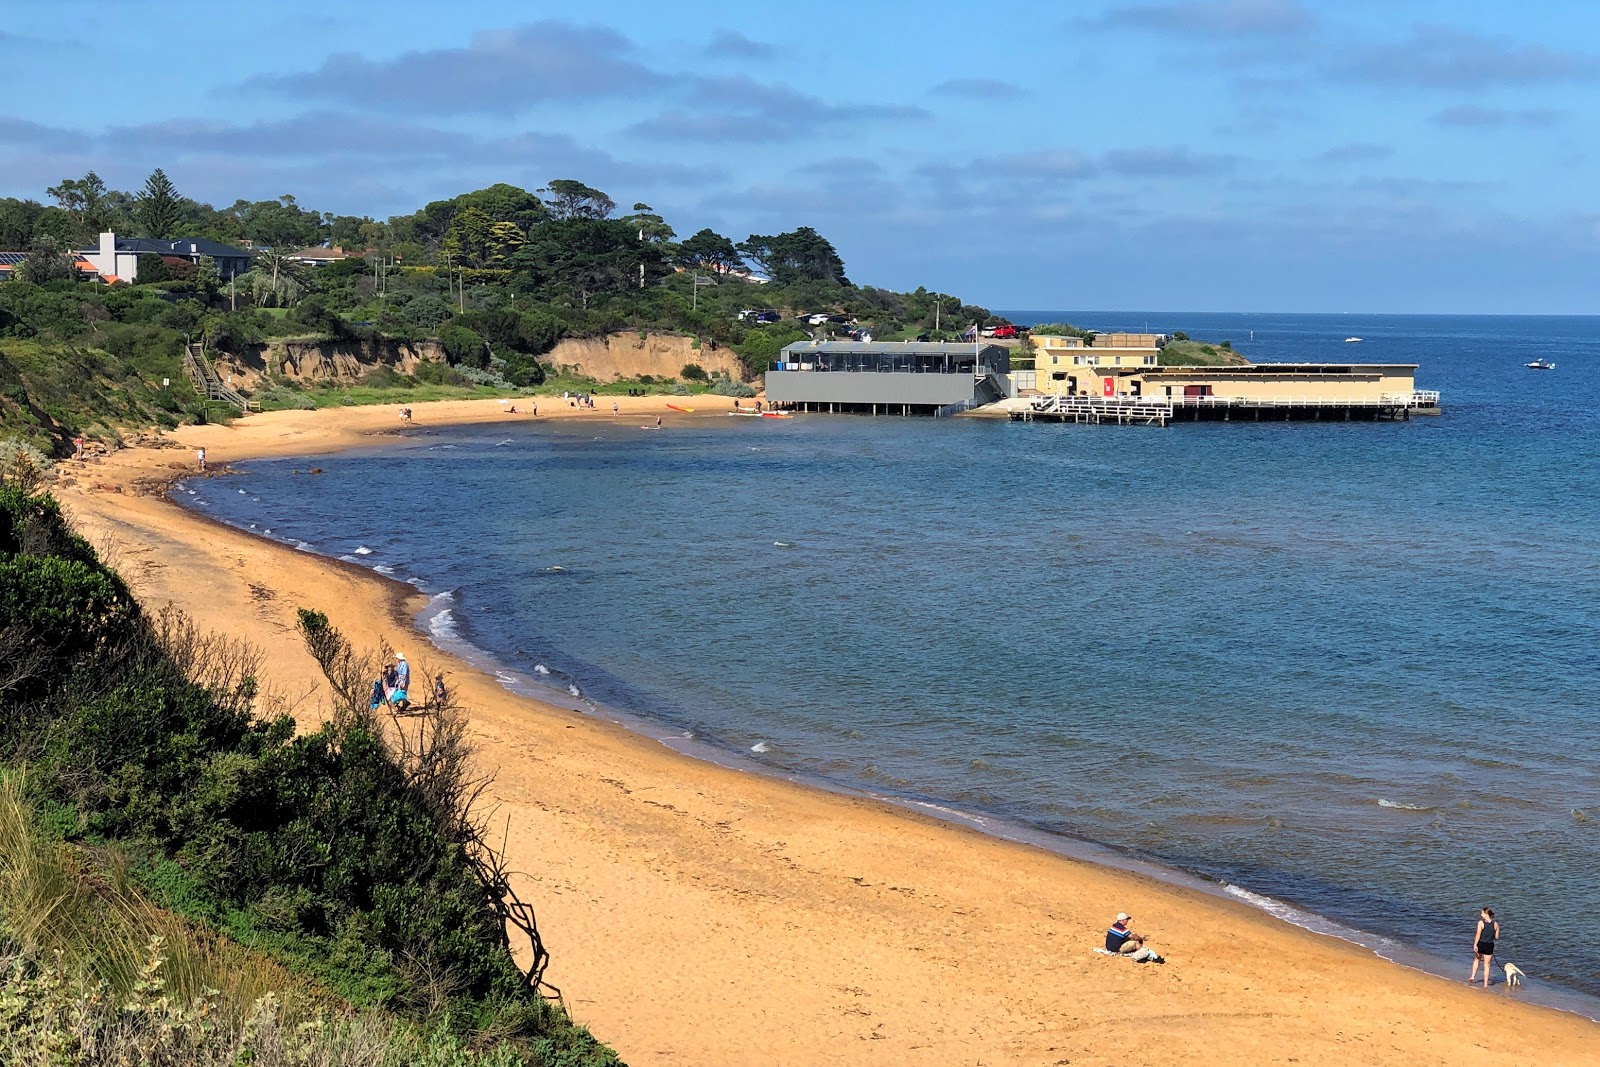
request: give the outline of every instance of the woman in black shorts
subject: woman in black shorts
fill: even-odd
[[[1475,981],[1480,961],[1483,967],[1483,985],[1486,990],[1490,984],[1492,959],[1494,954],[1495,944],[1499,934],[1499,927],[1492,909],[1486,907],[1481,909],[1475,937],[1474,960],[1468,985]]]

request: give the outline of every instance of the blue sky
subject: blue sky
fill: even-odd
[[[626,205],[648,201],[684,235],[708,225],[735,238],[812,224],[837,244],[853,280],[901,289],[924,285],[998,308],[1595,313],[1600,272],[1600,165],[1594,150],[1600,100],[1600,5],[1575,2],[1196,0],[1085,3],[700,5],[620,2],[589,8],[507,2],[277,2],[270,4],[6,0],[0,12],[0,54],[10,88],[0,99],[0,194],[44,198],[44,187],[89,169],[125,189],[162,165],[184,193],[222,204],[292,192],[308,207],[381,217],[500,180],[534,189],[553,177],[580,178]]]

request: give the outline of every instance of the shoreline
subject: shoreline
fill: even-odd
[[[1420,1057],[1482,1063],[1529,1047],[1526,1039],[1477,1044],[1484,1013],[1507,1012],[1505,1033],[1540,1034],[1540,1046],[1567,1062],[1600,1062],[1600,1030],[1583,1018],[1463,988],[1221,895],[1081,858],[938,817],[891,798],[861,796],[763,769],[729,768],[588,715],[581,726],[558,704],[517,696],[455,656],[440,654],[471,708],[486,770],[497,758],[586,765],[573,788],[617,816],[621,829],[579,806],[553,820],[599,853],[563,869],[568,888],[549,891],[547,874],[531,892],[576,1016],[633,1062],[654,1062],[650,1050],[712,1062],[767,1060],[828,1063],[855,1047],[876,1062],[952,1062],[981,1055],[988,1062],[1107,1062],[1127,1057],[1127,1044],[1097,1021],[1107,1013],[1161,1028],[1162,1046],[1140,1051],[1151,1062],[1185,1062],[1205,1047],[1264,1061],[1277,1055],[1248,1020],[1271,1017],[1305,1062],[1414,1062]],[[143,599],[206,607],[229,627],[290,656],[280,625],[244,625],[285,593],[303,594],[361,642],[385,632],[381,623],[352,626],[335,592],[416,634],[426,595],[365,567],[265,540],[159,496],[129,496],[121,487],[180,478],[161,450],[136,450],[97,464],[64,465],[87,480],[118,470],[114,489],[73,485],[59,493],[100,538],[160,530],[165,536],[125,576]],[[251,416],[230,427],[193,427],[176,433],[186,447],[204,443],[221,460],[316,454],[366,444],[395,423],[389,407]],[[659,924],[689,935],[718,964],[668,982],[618,978],[611,952],[634,953]],[[1172,962],[1159,970],[1096,958],[1088,951],[1115,910],[1134,911]],[[174,564],[197,552],[211,564],[236,552],[260,582],[212,602],[172,584]],[[524,767],[501,765],[495,793],[515,818],[550,823],[551,806]],[[471,401],[417,407],[420,424],[526,420]],[[523,869],[540,870],[542,851],[518,833],[510,849]],[[581,743],[573,753],[528,747],[524,731]],[[660,410],[678,398],[625,398],[629,415]],[[710,912],[685,914],[663,904],[710,895]],[[704,921],[749,940],[704,942]],[[629,908],[635,920],[617,924],[591,912]],[[613,416],[562,408],[539,419]],[[826,884],[820,888],[790,883],[797,868]],[[1393,1046],[1348,1044],[1360,1031]],[[567,895],[586,895],[589,907],[565,908]],[[705,832],[685,833],[671,825],[687,818]],[[595,942],[582,947],[568,935],[579,930]],[[977,1024],[964,1034],[951,1013]],[[696,1022],[706,1012],[727,1026]]]
[[[701,739],[670,719],[595,700],[580,686],[580,695],[571,698],[557,683],[515,677],[529,673],[454,631],[446,644],[428,623],[439,614],[456,611],[453,597],[446,607],[437,604],[449,591],[432,593],[414,582],[378,571],[360,562],[282,541],[275,541],[334,564],[354,568],[393,585],[395,621],[405,619],[405,604],[420,594],[427,602],[409,615],[411,630],[438,650],[490,676],[513,696],[552,705],[571,700],[587,706],[572,710],[605,721],[657,743],[681,757],[866,802],[884,804],[894,809],[1116,872],[1148,878],[1167,885],[1246,905],[1272,920],[1362,949],[1385,962],[1450,982],[1449,960],[1385,933],[1352,925],[1296,902],[1268,896],[1202,872],[1074,834],[1048,830],[1003,812],[962,810],[941,798],[858,787],[820,774],[786,770],[751,758],[740,748]],[[1600,1023],[1600,998],[1565,986],[1552,989],[1542,984],[1521,994],[1521,1002]],[[177,503],[194,515],[252,537],[267,537]],[[549,676],[576,683],[583,680],[559,670]]]

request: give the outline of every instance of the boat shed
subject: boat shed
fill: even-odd
[[[785,347],[765,375],[766,398],[773,405],[800,411],[906,415],[944,415],[1004,399],[1009,394],[1010,350],[1002,345],[966,342],[826,342],[796,342]]]

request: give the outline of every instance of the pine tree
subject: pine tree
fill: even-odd
[[[136,220],[144,231],[144,236],[159,238],[171,238],[180,218],[181,210],[180,200],[174,185],[161,169],[157,168],[146,180],[143,190],[136,198]]]

